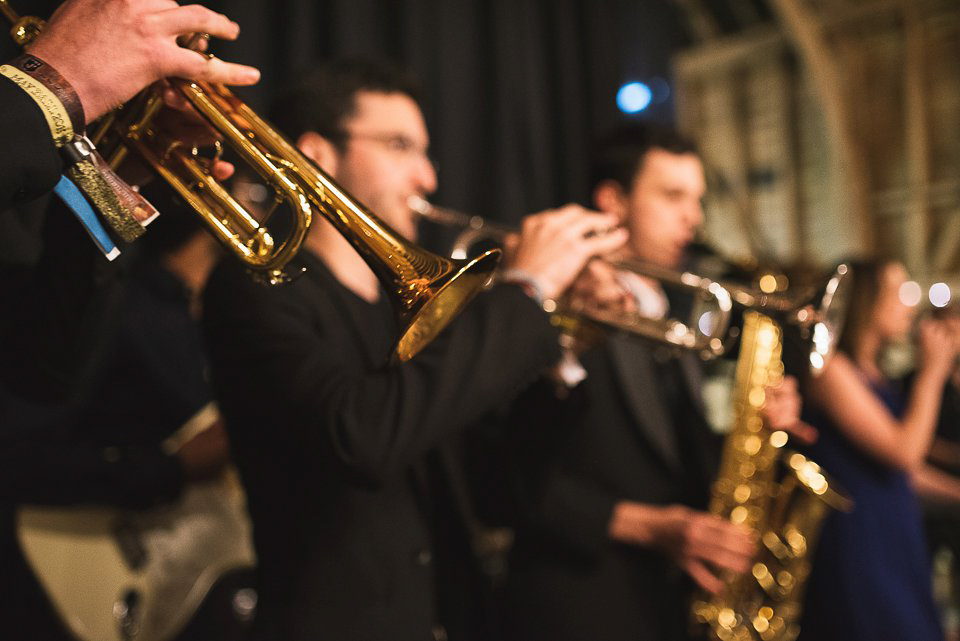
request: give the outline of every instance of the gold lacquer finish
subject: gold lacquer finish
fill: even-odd
[[[198,150],[165,133],[156,117],[163,103],[155,89],[144,90],[122,108],[97,121],[92,138],[115,169],[130,149],[146,160],[201,217],[218,240],[267,284],[278,284],[289,279],[284,270],[297,253],[317,213],[328,219],[362,256],[387,289],[400,318],[401,334],[392,357],[396,361],[408,361],[437,335],[488,282],[498,263],[500,250],[490,251],[469,260],[450,260],[431,253],[407,241],[345,191],[224,86],[173,78],[166,79],[274,191],[275,206],[257,220],[209,173],[212,160],[200,158]],[[0,9],[15,26],[12,34],[23,45],[43,27],[40,19],[18,17],[5,0],[0,0]],[[282,202],[289,213],[283,240],[275,239],[266,226]]]
[[[39,34],[45,24],[43,20],[39,18],[31,16],[19,16],[10,6],[7,0],[0,0],[0,11],[11,24],[10,34],[17,45],[23,47]]]
[[[622,261],[611,264],[617,269],[655,279],[665,286],[674,287],[693,297],[690,316],[685,322],[674,318],[657,319],[646,317],[639,313],[607,309],[588,309],[576,308],[563,297],[554,309],[547,309],[551,314],[551,322],[562,330],[565,335],[583,337],[590,336],[598,330],[619,331],[648,338],[677,347],[698,352],[707,359],[723,354],[725,347],[721,338],[727,331],[730,320],[732,304],[730,295],[722,285],[692,273],[668,270],[654,266]],[[462,259],[470,255],[474,247],[485,241],[502,244],[508,235],[519,231],[514,228],[489,221],[483,218],[436,206],[419,198],[413,198],[409,204],[413,211],[435,223],[454,227],[460,230],[454,242],[451,257]]]
[[[744,317],[740,354],[737,364],[734,403],[735,420],[733,429],[726,439],[719,476],[713,487],[710,511],[754,530],[759,535],[760,551],[750,572],[743,575],[725,574],[725,588],[715,596],[706,595],[693,601],[692,612],[695,620],[708,626],[714,638],[724,641],[791,641],[799,634],[798,624],[805,582],[810,571],[810,556],[829,508],[849,510],[852,502],[835,488],[818,466],[801,455],[784,449],[788,439],[786,433],[765,429],[761,415],[766,387],[779,385],[783,377],[781,328],[772,318],[756,311],[747,311]]]
[[[351,243],[377,275],[389,293],[400,318],[401,334],[392,358],[406,362],[432,340],[477,292],[483,289],[499,262],[499,249],[468,260],[450,260],[431,253],[407,241],[356,200],[225,87],[178,79],[169,80],[275,191],[277,201],[285,201],[295,214],[286,240],[278,246],[268,232],[192,159],[192,150],[170,145],[160,154],[162,136],[141,119],[128,127],[124,144],[142,154],[173,187],[198,210],[210,226],[246,264],[264,273],[272,283],[284,280],[283,267],[295,255],[316,213],[325,217]],[[158,98],[151,96],[147,108],[136,113],[147,113]]]

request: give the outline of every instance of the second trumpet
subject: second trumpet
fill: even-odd
[[[683,320],[671,317],[659,318],[644,314],[639,304],[633,309],[623,309],[617,306],[587,304],[570,296],[563,297],[551,312],[553,322],[569,334],[578,335],[596,330],[624,332],[700,353],[705,359],[722,355],[726,348],[724,341],[731,319],[732,299],[725,286],[696,274],[613,260],[609,265],[617,271],[624,289],[634,295],[630,281],[638,278],[655,280],[666,289],[680,291],[690,306]],[[450,255],[456,259],[464,259],[491,245],[503,246],[511,234],[519,233],[515,228],[453,210],[435,206],[421,198],[413,197],[408,203],[412,210],[427,220],[460,230],[453,243]]]

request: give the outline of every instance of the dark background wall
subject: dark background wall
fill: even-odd
[[[398,61],[411,69],[423,84],[427,120],[434,140],[432,151],[440,166],[440,187],[434,202],[500,220],[514,221],[524,214],[573,201],[587,203],[584,164],[590,139],[628,117],[673,121],[673,98],[668,88],[671,54],[690,42],[675,0],[197,0],[237,21],[242,29],[237,42],[213,42],[212,51],[224,59],[256,65],[263,71],[260,84],[238,91],[253,107],[264,113],[272,91],[288,81],[314,60],[354,54]],[[616,109],[616,92],[625,81],[661,79],[652,106],[638,116],[627,116]],[[18,13],[48,17],[58,2],[51,0],[11,0]],[[1,38],[0,53],[7,58],[16,50],[8,38]]]
[[[264,107],[272,90],[289,79],[309,61],[343,55],[373,56],[400,61],[414,72],[423,84],[428,124],[433,135],[433,152],[440,166],[440,186],[435,202],[509,222],[526,213],[573,201],[585,202],[584,163],[589,141],[602,131],[627,118],[615,105],[618,86],[629,80],[669,79],[670,53],[687,43],[687,35],[671,0],[210,0],[206,3],[240,22],[242,33],[237,43],[216,43],[214,50],[224,58],[259,65],[264,75],[259,86],[240,92],[254,107]],[[673,120],[672,98],[662,83],[655,102],[641,117],[665,121]]]

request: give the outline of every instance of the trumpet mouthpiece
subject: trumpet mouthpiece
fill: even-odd
[[[407,203],[409,208],[413,211],[422,215],[429,214],[434,209],[432,204],[425,199],[416,195],[408,197]]]

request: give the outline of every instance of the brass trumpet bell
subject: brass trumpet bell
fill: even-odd
[[[291,212],[290,232],[282,243],[276,243],[261,222],[256,220],[218,183],[193,156],[193,151],[175,145],[159,153],[156,146],[164,137],[150,127],[150,119],[159,105],[159,96],[148,96],[146,108],[137,110],[141,120],[123,125],[125,143],[136,150],[196,209],[221,241],[239,258],[273,285],[288,279],[283,270],[299,249],[316,213],[323,215],[354,247],[380,279],[391,298],[403,328],[392,358],[399,363],[410,359],[431,341],[489,280],[499,260],[500,250],[493,250],[468,260],[451,260],[433,254],[406,240],[360,203],[225,87],[201,82],[173,79],[169,80],[276,193],[275,201],[287,203]]]
[[[493,250],[468,260],[450,260],[428,252],[403,238],[350,195],[223,85],[171,78],[166,81],[182,94],[198,113],[274,191],[274,206],[258,218],[248,212],[210,173],[211,159],[201,158],[197,148],[182,143],[176,135],[166,132],[156,118],[164,102],[156,88],[147,88],[122,107],[99,120],[92,138],[115,170],[131,150],[140,155],[199,214],[215,237],[265,283],[277,284],[290,279],[284,270],[298,252],[317,213],[324,215],[357,250],[385,286],[398,314],[402,330],[391,359],[401,362],[409,360],[442,331],[476,293],[486,286],[499,260],[500,250]],[[19,17],[5,0],[0,0],[0,10],[14,26],[11,33],[19,45],[25,45],[42,30],[45,22],[35,17]],[[289,217],[285,238],[277,242],[266,226],[280,203],[288,205]],[[215,161],[223,147],[218,143]]]
[[[615,309],[589,308],[575,306],[565,297],[560,300],[556,309],[550,310],[552,324],[560,328],[565,335],[591,341],[599,335],[612,332],[622,332],[654,340],[671,346],[698,352],[703,358],[712,358],[724,354],[725,346],[722,340],[729,326],[731,306],[730,296],[722,285],[692,273],[675,271],[627,260],[620,260],[610,264],[619,271],[640,275],[656,280],[665,287],[683,292],[692,302],[690,313],[686,319],[645,317],[641,313]],[[492,242],[502,244],[508,235],[517,232],[515,228],[453,210],[436,206],[418,197],[409,200],[411,210],[433,223],[458,229],[459,233],[454,241],[450,255],[456,259],[471,255],[481,244]]]

